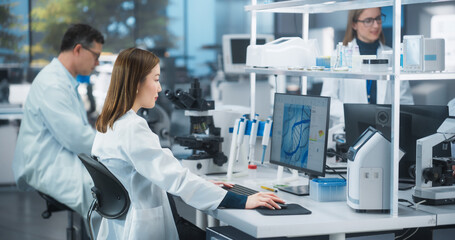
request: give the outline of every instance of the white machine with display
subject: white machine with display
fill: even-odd
[[[403,38],[403,67],[404,71],[413,72],[418,72],[441,71],[445,70],[445,43],[444,39],[440,38],[426,38],[422,35],[405,35]]]
[[[347,183],[348,187],[347,200],[347,204],[352,208],[360,212],[377,210],[387,212],[390,208],[390,192],[391,184],[390,180],[391,168],[391,143],[376,129],[369,127],[358,139],[348,151],[348,163],[347,167],[348,179]],[[400,159],[404,155],[404,151],[400,151]]]
[[[441,158],[433,158],[433,146],[434,146],[442,142],[450,142],[454,141],[455,131],[455,118],[447,118],[439,128],[435,134],[417,140],[416,151],[416,185],[414,190],[413,199],[416,203],[425,200],[424,204],[434,205],[449,204],[455,203],[455,186],[452,185],[454,181],[452,174],[452,170],[453,160]]]
[[[319,49],[316,39],[304,40],[298,37],[283,37],[262,45],[252,45],[248,46],[247,51],[246,65],[253,67],[272,67],[277,68],[300,67],[310,67],[316,65],[316,59],[319,55]]]
[[[246,54],[247,48],[250,44],[250,34],[227,34],[222,36],[222,48],[223,56],[224,74],[247,74],[245,72]],[[258,34],[256,37],[256,43],[258,47],[264,44],[273,40],[273,35],[263,34]]]

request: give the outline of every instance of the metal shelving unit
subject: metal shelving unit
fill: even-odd
[[[276,69],[268,68],[252,68],[248,67],[244,70],[249,73],[252,73],[268,75],[278,75],[297,76],[301,76],[321,78],[343,78],[358,79],[363,80],[368,79],[382,81],[387,81],[394,80],[395,75],[392,71],[386,72],[348,72],[317,71],[295,70]],[[401,72],[399,76],[400,76],[401,80],[436,80],[451,80],[455,79],[455,73],[451,72],[431,73],[405,73]]]
[[[262,68],[246,68],[245,70],[251,74],[252,97],[255,95],[255,74],[298,76],[302,77],[302,94],[306,94],[306,77],[337,78],[362,79],[362,80],[369,79],[381,81],[389,81],[393,82],[392,106],[392,118],[391,139],[392,151],[391,156],[392,182],[390,214],[393,216],[398,216],[398,192],[399,134],[394,134],[399,132],[399,120],[400,106],[400,80],[451,80],[455,79],[455,73],[446,72],[438,73],[411,73],[401,72],[399,64],[400,62],[400,53],[395,49],[399,49],[400,44],[401,28],[396,26],[401,26],[401,5],[413,4],[454,1],[452,0],[294,0],[261,4],[257,4],[257,0],[252,0],[251,5],[245,6],[245,10],[251,12],[251,44],[255,44],[256,32],[256,14],[262,12],[285,13],[299,13],[303,14],[302,32],[302,38],[308,40],[309,14],[318,13],[324,13],[356,9],[378,7],[393,6],[393,53],[394,63],[392,71],[383,73],[371,73],[316,71],[286,70]],[[254,101],[251,107],[254,114]]]
[[[381,80],[386,81],[391,80],[391,74],[381,73],[375,73],[371,72],[367,73],[355,72],[346,72],[342,71],[338,72],[324,71],[317,71],[295,70],[274,69],[264,68],[246,68],[245,71],[251,73],[253,72],[257,74],[274,75],[281,75],[303,77],[330,78],[345,78],[360,79],[364,80],[366,79],[377,80]]]
[[[391,6],[394,4],[394,0],[292,0],[290,1],[276,2],[264,4],[253,4],[245,7],[245,11],[269,12],[278,13],[325,13],[338,11],[343,10],[349,10],[367,8]],[[451,0],[403,0],[400,5],[416,4],[421,3],[442,2],[446,2]]]

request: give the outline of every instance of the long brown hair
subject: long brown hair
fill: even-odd
[[[353,25],[358,19],[361,14],[365,9],[357,9],[355,10],[350,10],[348,14],[348,18],[347,23],[345,34],[343,41],[343,45],[347,46],[349,42],[350,42],[355,38],[357,38],[357,31],[353,29]],[[382,30],[379,37],[380,42],[384,44],[385,44],[385,38]]]
[[[106,132],[108,127],[112,128],[115,121],[131,109],[134,103],[136,96],[139,82],[143,82],[146,77],[159,62],[159,58],[154,54],[148,51],[136,48],[130,48],[120,52],[115,62],[111,78],[110,84],[102,111],[96,122],[96,130],[102,133]]]

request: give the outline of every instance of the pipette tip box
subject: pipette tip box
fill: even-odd
[[[346,201],[346,180],[338,178],[315,178],[310,181],[310,197],[314,200],[322,202],[339,201]]]

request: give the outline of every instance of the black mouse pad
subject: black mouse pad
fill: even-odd
[[[297,204],[287,204],[287,208],[285,209],[277,210],[273,210],[266,208],[256,208],[256,209],[260,214],[265,215],[300,215],[311,214],[311,211]]]

